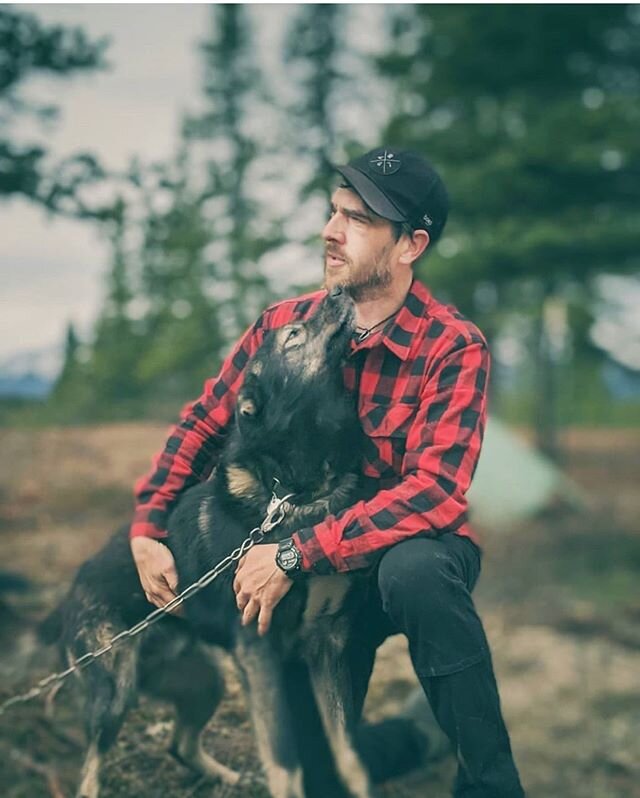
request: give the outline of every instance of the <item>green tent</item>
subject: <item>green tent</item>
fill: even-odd
[[[562,504],[580,508],[586,506],[586,499],[580,488],[574,483],[553,463],[495,417],[491,417],[487,424],[482,451],[473,482],[468,492],[471,520],[488,529],[504,528],[529,517],[553,505]]]

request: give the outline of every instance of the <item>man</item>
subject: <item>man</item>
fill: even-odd
[[[377,595],[348,657],[354,680],[357,708],[362,708],[377,646],[387,635],[402,632],[407,636],[413,666],[439,723],[451,742],[460,764],[453,794],[459,798],[520,798],[524,795],[512,757],[485,634],[470,595],[480,572],[480,552],[467,519],[466,494],[478,459],[485,422],[489,356],[483,335],[453,307],[441,305],[413,275],[413,264],[440,236],[448,215],[448,196],[439,175],[419,154],[382,147],[337,168],[345,181],[333,192],[330,217],[322,233],[325,244],[324,288],[344,287],[355,300],[357,329],[344,374],[346,383],[358,396],[358,408],[366,439],[364,470],[370,497],[313,528],[298,530],[286,545],[286,557],[280,557],[282,544],[264,544],[249,551],[237,569],[234,588],[244,624],[257,621],[260,634],[268,630],[273,610],[291,587],[290,570],[324,574],[370,568],[376,573]],[[170,553],[157,539],[165,535],[166,518],[182,491],[210,474],[231,418],[244,366],[269,330],[310,314],[324,294],[318,293],[272,305],[242,338],[215,379],[206,384],[203,396],[186,410],[159,457],[154,471],[138,485],[138,504],[132,528],[132,549],[148,599],[159,606],[171,599],[177,581]]]

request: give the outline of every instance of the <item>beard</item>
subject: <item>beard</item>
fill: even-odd
[[[365,261],[356,262],[345,257],[343,265],[338,274],[329,274],[325,261],[323,286],[327,291],[337,286],[344,289],[355,302],[369,301],[377,299],[385,294],[387,288],[392,283],[393,277],[389,264],[389,256],[394,244],[387,244],[380,251]]]

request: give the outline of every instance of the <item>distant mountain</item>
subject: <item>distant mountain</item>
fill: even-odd
[[[49,393],[62,367],[63,361],[63,353],[60,347],[56,346],[35,350],[30,350],[17,353],[0,362],[0,397],[6,398],[11,397],[38,399],[45,398]]]

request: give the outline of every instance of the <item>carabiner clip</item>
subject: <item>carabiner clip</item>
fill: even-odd
[[[274,492],[269,503],[266,516],[260,528],[263,533],[267,533],[282,522],[289,507],[287,502],[294,494],[291,493],[280,499]]]

